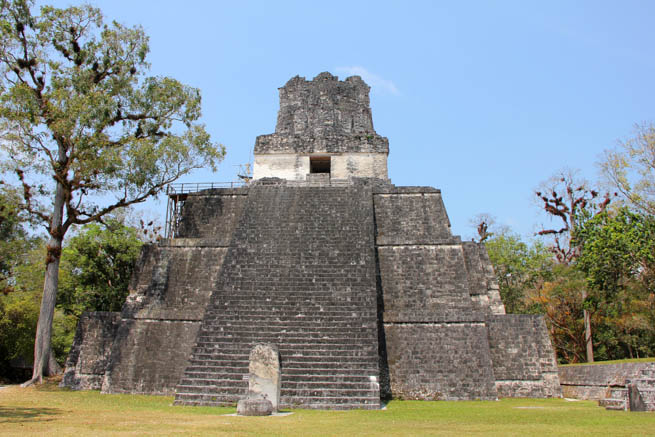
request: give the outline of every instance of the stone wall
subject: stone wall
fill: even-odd
[[[443,202],[440,190],[428,187],[390,187],[375,190],[374,202],[376,215],[376,242],[377,246],[394,245],[426,245],[453,242],[459,242],[458,238],[453,238],[450,231],[450,223]]]
[[[229,246],[234,229],[243,210],[247,193],[247,188],[239,188],[235,189],[207,190],[187,196],[182,208],[175,234],[175,238],[188,238],[208,240],[215,246]]]
[[[113,346],[102,390],[107,393],[145,393],[171,395],[188,361],[209,297],[217,279],[227,249],[218,247],[173,247],[145,246],[133,279],[130,293],[121,313],[122,319]]]
[[[310,81],[298,76],[291,79],[280,89],[280,107],[276,127],[276,134],[289,136],[300,135],[318,137],[325,137],[337,134],[364,134],[374,132],[370,106],[369,94],[370,88],[359,76],[353,76],[339,82],[338,77],[326,72],[320,74]]]
[[[484,323],[384,323],[386,341],[391,393],[394,398],[428,400],[469,400],[473,399],[492,400],[497,398],[491,361]]]
[[[120,314],[116,312],[84,312],[80,318],[72,346],[69,353],[63,378],[61,385],[77,390],[101,389],[101,388],[111,349],[120,321]]]
[[[497,396],[483,313],[474,309],[469,290],[468,273],[460,240],[451,236],[450,226],[439,191],[431,188],[415,187],[377,189],[374,197],[376,226],[376,241],[380,273],[381,317],[384,332],[387,364],[389,375],[391,396],[410,399],[496,399]]]
[[[489,344],[498,394],[502,397],[561,397],[561,392],[558,382],[556,361],[547,331],[543,316],[531,315],[504,314],[488,316],[487,320]]]
[[[483,245],[473,242],[464,242],[462,245],[466,268],[468,275],[469,290],[473,303],[475,309],[485,314],[505,314],[505,308],[500,296],[499,286],[486,250]]]
[[[605,398],[609,388],[613,386],[620,387],[626,387],[626,380],[638,378],[642,371],[649,369],[655,370],[655,362],[626,362],[628,363],[608,364],[597,363],[599,364],[564,366],[559,367],[559,379],[562,389],[563,396],[572,398],[583,399],[601,400]]]
[[[387,179],[387,155],[371,153],[341,153],[331,155],[331,167],[330,178],[335,179],[347,179],[353,176]],[[259,179],[271,177],[277,177],[282,179],[303,181],[310,172],[310,155],[286,154],[261,154],[255,156],[254,165],[255,179]]]

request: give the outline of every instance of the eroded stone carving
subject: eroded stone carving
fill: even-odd
[[[280,384],[281,378],[279,354],[278,348],[274,345],[270,344],[259,344],[254,347],[250,353],[249,363],[248,391],[245,399],[239,401],[238,406],[238,414],[245,415],[267,415],[278,411],[280,396]]]

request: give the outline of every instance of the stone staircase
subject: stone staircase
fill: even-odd
[[[599,405],[609,410],[636,411],[655,411],[655,366],[641,369],[637,378],[626,379],[624,385],[618,386],[610,386],[607,391],[605,399],[599,400]]]
[[[257,343],[273,343],[279,347],[282,373],[281,406],[286,407],[336,409],[380,408],[377,338],[377,310],[372,193],[364,187],[293,187],[256,185],[249,189],[247,204],[224,263],[218,288],[214,291],[187,368],[176,390],[175,404],[196,405],[229,405],[235,403],[246,394],[249,351]]]

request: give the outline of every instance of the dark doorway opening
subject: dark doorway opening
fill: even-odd
[[[310,157],[310,173],[331,173],[331,160],[330,156],[318,156],[316,157]]]

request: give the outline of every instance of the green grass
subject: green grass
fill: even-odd
[[[185,407],[172,406],[172,397],[133,395],[102,395],[95,391],[77,392],[59,389],[51,382],[42,387],[22,389],[14,385],[0,390],[0,436],[54,435],[59,436],[151,435],[162,436],[174,435],[265,436],[405,436],[441,435],[540,436],[546,435],[563,436],[603,435],[613,436],[655,435],[655,414],[607,411],[590,401],[571,402],[560,399],[505,399],[500,401],[446,402],[392,401],[384,411],[330,411],[296,410],[289,416],[267,417],[236,417],[223,415],[234,412],[234,408]]]
[[[639,358],[629,359],[615,360],[601,361],[597,361],[590,363],[577,363],[560,365],[560,367],[574,366],[589,365],[594,365],[615,364],[635,362],[655,362],[655,357],[651,357],[649,358]]]

